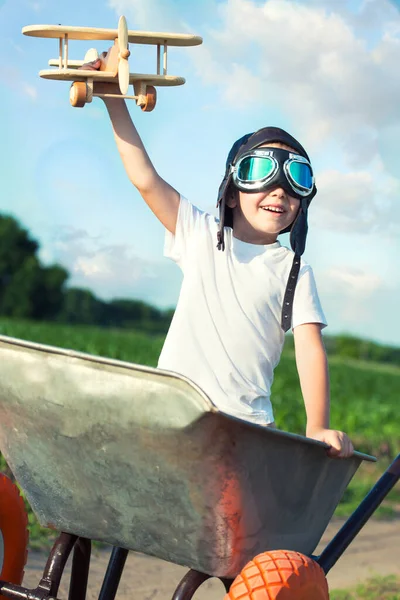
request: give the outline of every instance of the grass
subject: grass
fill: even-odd
[[[91,354],[151,366],[155,366],[164,341],[164,336],[157,335],[153,336],[145,333],[116,329],[108,329],[91,326],[77,325],[71,326],[54,323],[45,323],[15,320],[0,318],[0,334],[4,335],[68,349],[72,349]]]
[[[398,421],[397,397],[400,386],[400,368],[390,367],[372,362],[368,369],[344,358],[334,357],[330,362],[331,399],[331,427],[348,432],[359,450],[368,453],[374,453],[380,456],[394,456],[398,451],[400,436]],[[295,363],[290,353],[284,353],[275,373],[275,379],[272,389],[272,399],[278,427],[299,433],[305,432],[305,416]]]
[[[380,460],[378,464],[363,463],[336,510],[335,516],[348,516],[358,505],[399,450],[400,440],[397,411],[398,393],[400,386],[400,367],[356,360],[334,355],[330,357],[332,409],[331,427],[348,432],[358,450],[378,456]],[[87,326],[69,326],[53,323],[43,323],[13,320],[0,318],[0,334],[80,351],[92,354],[155,367],[165,336],[151,336],[147,334],[125,330],[109,329]],[[293,347],[289,339],[275,374],[275,379],[272,390],[272,400],[278,428],[302,434],[305,429],[305,413],[293,353]],[[397,487],[390,493],[376,513],[381,518],[394,517],[400,514],[400,491]],[[30,526],[32,544],[43,544],[43,532],[32,515]],[[0,471],[5,468],[0,455]]]
[[[348,590],[334,590],[330,591],[330,600],[400,600],[400,579],[393,575],[388,576],[369,578],[366,582]]]
[[[346,489],[343,497],[335,512],[335,517],[341,517],[346,518],[355,510],[374,485],[382,473],[389,465],[390,461],[386,458],[382,458],[378,463],[362,463],[354,478]],[[388,495],[374,514],[374,518],[381,519],[392,519],[400,517],[400,486],[398,483]]]

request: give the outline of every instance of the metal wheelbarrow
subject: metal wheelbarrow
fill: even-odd
[[[400,477],[400,454],[319,557],[312,555],[345,490],[362,461],[376,459],[358,452],[348,459],[329,459],[325,444],[301,436],[259,426],[222,413],[200,389],[185,377],[166,371],[0,336],[0,449],[18,481],[41,525],[61,532],[54,545],[37,588],[28,590],[21,585],[27,543],[25,510],[16,488],[5,476],[0,477],[0,597],[24,600],[56,600],[65,562],[74,551],[68,600],[85,600],[92,539],[114,546],[98,600],[114,600],[129,549],[190,568],[173,595],[174,600],[189,600],[201,583],[211,576],[221,578],[231,599],[322,600],[329,597],[325,576]]]

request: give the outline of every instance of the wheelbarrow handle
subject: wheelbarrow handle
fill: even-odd
[[[358,507],[352,514],[324,550],[319,557],[315,558],[326,574],[334,565],[387,495],[398,481],[400,477],[400,453],[394,460],[386,470]]]

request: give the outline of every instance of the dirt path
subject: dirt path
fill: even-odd
[[[382,575],[393,574],[400,576],[400,521],[369,521],[328,575],[329,589],[337,589],[350,587],[376,574]],[[174,590],[187,569],[133,552],[129,554],[116,600],[164,600],[171,597]],[[96,552],[92,557],[89,582],[88,600],[97,600],[109,558],[109,551]],[[42,573],[47,557],[43,554],[31,553],[25,573],[24,585],[28,587],[36,587]],[[211,580],[204,583],[195,596],[197,600],[223,600],[224,588],[219,580]],[[329,525],[316,554],[327,545],[341,525],[340,521]],[[68,597],[68,577],[64,576],[58,596],[64,600]]]

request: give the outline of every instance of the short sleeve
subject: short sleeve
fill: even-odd
[[[179,206],[175,234],[173,234],[167,230],[165,234],[164,251],[164,256],[171,259],[179,265],[183,270],[185,261],[189,251],[189,247],[194,243],[199,232],[209,226],[208,222],[210,215],[202,211],[188,201],[185,197],[181,196]]]
[[[300,272],[294,296],[292,324],[292,329],[300,325],[308,323],[317,323],[321,324],[323,328],[327,326],[327,322],[322,308],[318,294],[315,280],[312,269],[309,265],[305,265]]]

